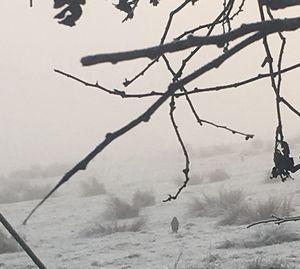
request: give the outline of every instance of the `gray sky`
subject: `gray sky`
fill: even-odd
[[[57,11],[53,10],[51,1],[34,1],[34,7],[29,9],[29,1],[1,1],[0,32],[2,39],[0,69],[1,77],[0,106],[0,121],[2,126],[0,135],[1,161],[2,174],[37,163],[44,165],[60,162],[75,163],[83,157],[103,139],[106,133],[117,129],[144,111],[156,98],[150,98],[143,100],[123,100],[84,86],[52,72],[54,68],[70,73],[91,82],[98,80],[100,84],[112,88],[120,88],[125,77],[130,79],[147,64],[148,60],[140,60],[116,65],[106,64],[90,67],[82,67],[79,61],[82,56],[95,53],[134,49],[158,44],[166,23],[170,9],[178,5],[181,1],[161,0],[161,4],[155,8],[150,6],[147,1],[137,9],[134,20],[121,24],[124,14],[114,9],[110,1],[89,0],[84,7],[84,12],[76,27],[69,28],[58,24],[53,18]],[[201,117],[265,139],[273,139],[276,124],[274,96],[267,79],[254,84],[220,93],[210,93],[193,96],[193,100]],[[105,150],[104,155],[111,156],[112,162],[117,162],[120,156],[137,156],[148,151],[161,151],[178,147],[168,114],[168,104],[165,104],[149,122],[132,131]],[[210,86],[236,81],[267,72],[267,68],[262,69],[260,66],[264,58],[263,48],[259,42],[237,55],[222,67],[209,73],[191,84],[189,88]],[[178,101],[176,115],[185,140],[189,144],[196,147],[223,143],[242,142],[243,138],[209,126],[199,127],[187,107],[186,102]],[[173,29],[170,33],[168,40],[185,30],[206,22],[210,18],[219,12],[222,5],[217,1],[210,1],[207,5],[200,0],[194,7],[190,6],[175,19]],[[166,89],[171,76],[164,70],[162,61],[127,91],[138,92]],[[298,82],[299,71],[294,71],[283,78],[282,94],[296,107],[300,108]],[[299,32],[286,34],[288,38],[283,66],[298,63]],[[283,113],[285,132],[288,137],[299,134],[299,119],[284,108]],[[202,51],[191,64],[186,74],[213,58],[219,50],[211,48]],[[259,17],[254,0],[248,3],[239,21],[257,21]],[[281,13],[284,17],[300,15],[300,8],[291,8]],[[183,53],[171,56],[172,63],[178,66]],[[278,37],[274,36],[274,49],[278,51]],[[237,28],[238,23],[232,25]]]

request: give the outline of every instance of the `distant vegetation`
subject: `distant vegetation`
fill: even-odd
[[[141,231],[142,227],[145,225],[146,221],[144,218],[139,218],[120,223],[115,221],[116,222],[112,222],[109,224],[104,224],[104,225],[97,223],[94,224],[80,232],[80,236],[89,237],[96,238],[94,237],[104,236],[116,233],[125,232],[137,232]]]
[[[103,183],[99,183],[99,181],[94,177],[92,177],[87,180],[83,181],[82,181],[80,185],[81,189],[82,196],[86,196],[85,197],[89,196],[102,195],[107,193],[105,186]]]
[[[196,198],[188,205],[188,214],[193,217],[218,217],[218,225],[241,225],[270,218],[272,214],[276,214],[280,216],[289,216],[293,210],[290,199],[286,199],[271,197],[264,201],[257,202],[253,202],[246,200],[246,194],[241,190],[221,190],[217,195],[205,195],[200,199]]]
[[[51,186],[47,184],[43,184],[39,185],[33,184],[32,183],[19,180],[15,180],[11,182],[10,182],[6,185],[2,184],[0,188],[0,204],[8,203],[12,203],[32,200],[41,199],[48,193],[51,188]]]
[[[27,179],[44,178],[59,176],[63,176],[66,171],[70,168],[69,165],[63,164],[54,164],[44,167],[38,164],[36,164],[29,167],[29,168],[16,170],[9,174],[6,179],[9,180]]]
[[[246,269],[296,269],[296,267],[290,264],[286,261],[281,259],[276,259],[269,261],[265,261],[262,259],[258,259],[251,262],[247,265]]]
[[[207,174],[208,181],[210,182],[214,182],[223,181],[229,179],[230,177],[226,170],[222,168],[218,168],[214,170],[213,170]]]
[[[6,232],[3,232],[0,228],[0,254],[9,253],[11,253],[21,251],[21,249],[18,244],[13,237],[9,236]]]
[[[133,194],[132,201],[132,206],[133,204],[136,208],[137,207],[141,208],[155,205],[155,198],[154,194],[150,191],[142,191],[138,190]]]
[[[124,201],[119,198],[115,197],[112,197],[107,200],[106,204],[106,208],[103,214],[104,219],[109,220],[127,219],[137,217],[139,216],[140,209],[141,208],[134,205],[129,204],[128,202]]]
[[[246,239],[245,238],[236,240],[226,240],[220,243],[217,247],[219,249],[242,248],[254,248],[273,245],[289,242],[300,241],[300,236],[298,232],[292,229],[285,226],[273,227],[256,231],[254,235],[252,233],[250,238]]]

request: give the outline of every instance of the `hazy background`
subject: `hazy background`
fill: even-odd
[[[89,67],[82,67],[79,61],[81,57],[89,54],[131,49],[150,46],[158,44],[168,18],[168,13],[182,2],[162,0],[158,7],[153,7],[146,0],[136,11],[135,18],[125,23],[120,23],[125,15],[114,8],[111,1],[89,0],[83,8],[83,15],[75,27],[70,28],[57,23],[52,17],[58,12],[52,8],[52,1],[34,1],[34,8],[29,8],[29,1],[0,1],[1,17],[0,15],[1,55],[0,68],[1,80],[0,101],[0,121],[1,175],[35,164],[46,165],[57,163],[74,163],[80,160],[102,140],[107,132],[116,130],[144,111],[157,97],[140,100],[124,100],[82,85],[59,75],[52,70],[56,68],[91,82],[99,81],[101,85],[111,88],[120,88],[125,78],[131,78],[147,64],[148,60],[140,60],[116,65],[106,64]],[[253,133],[261,139],[273,139],[277,122],[275,110],[274,94],[267,79],[250,85],[222,92],[193,95],[193,99],[200,117],[216,122],[247,133]],[[167,103],[152,118],[149,123],[141,125],[112,144],[93,163],[101,165],[101,158],[109,159],[113,162],[123,162],[130,158],[151,153],[162,154],[179,148],[169,118],[168,111],[169,107]],[[241,80],[268,71],[267,65],[263,70],[260,66],[264,58],[264,51],[260,41],[233,58],[229,62],[192,83],[190,88],[211,86]],[[208,126],[199,127],[195,121],[183,99],[177,103],[176,117],[186,143],[196,148],[207,145],[242,142],[245,138]],[[222,5],[221,1],[200,1],[194,6],[190,6],[175,19],[173,28],[168,37],[169,41],[183,31],[206,22],[220,12]],[[129,92],[146,92],[154,90],[165,90],[170,80],[170,76],[161,62],[130,88],[125,89]],[[299,71],[295,70],[283,78],[282,93],[295,107],[299,108]],[[285,34],[288,38],[283,65],[285,67],[299,62],[299,31]],[[283,108],[284,132],[288,138],[300,133],[299,118]],[[193,61],[186,74],[222,52],[214,47],[201,51]],[[247,1],[244,12],[233,26],[237,27],[241,21],[259,21],[259,16],[255,1]],[[300,8],[290,8],[280,13],[284,17],[300,15]],[[172,62],[178,67],[184,52],[177,55],[172,55]],[[278,41],[278,36],[273,36],[274,41]]]

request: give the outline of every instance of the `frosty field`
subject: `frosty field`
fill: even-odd
[[[269,180],[266,172],[272,168],[272,150],[246,147],[238,152],[225,151],[221,154],[191,154],[191,184],[183,191],[178,200],[165,203],[161,202],[170,193],[174,194],[183,178],[180,172],[185,164],[179,152],[163,152],[148,156],[134,156],[126,160],[116,160],[104,159],[63,186],[57,196],[48,201],[35,213],[26,226],[20,225],[31,209],[37,204],[38,200],[1,204],[0,209],[2,213],[25,239],[47,268],[167,268],[189,269],[240,268],[300,268],[299,242],[300,238],[300,222],[286,223],[279,226],[272,224],[265,224],[246,229],[247,223],[253,213],[249,208],[260,205],[261,214],[267,214],[274,203],[290,203],[281,212],[289,211],[290,215],[300,215],[300,173],[294,175],[295,180],[290,180],[284,183],[279,180]],[[112,196],[130,204],[138,189],[142,193],[146,191],[155,197],[155,204],[150,206],[141,206],[137,217],[121,219],[116,216],[108,216],[103,214],[109,205]],[[17,252],[0,254],[0,268],[37,268],[23,250]],[[94,176],[98,182],[104,184],[107,193],[93,196],[82,195],[82,184],[89,176]],[[33,183],[54,185],[60,179],[57,177],[42,179],[35,179]],[[170,222],[175,215],[180,222],[178,233],[172,233]],[[295,162],[299,161],[300,147],[295,145]],[[262,263],[268,263],[278,262],[278,267],[262,267]],[[242,202],[247,208],[245,213],[236,205]],[[217,169],[221,174],[221,179],[211,174]],[[138,227],[130,227],[138,221],[142,221]],[[226,193],[231,200],[223,200]],[[249,267],[256,262],[258,267]],[[240,210],[237,215],[233,209]],[[222,172],[227,172],[227,179]]]

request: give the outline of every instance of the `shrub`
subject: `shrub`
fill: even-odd
[[[243,242],[243,246],[247,248],[253,248],[257,247],[273,245],[288,242],[298,241],[300,240],[300,236],[297,232],[290,230],[287,228],[282,226],[282,227],[271,228],[262,230],[258,232],[254,235],[255,240],[245,241]]]
[[[225,212],[238,205],[245,202],[245,195],[243,191],[239,189],[235,190],[220,190],[218,195],[212,195],[210,196],[203,194],[203,199],[200,200],[196,198],[189,204],[188,208],[188,212],[190,216],[197,217],[216,217]]]
[[[265,262],[261,259],[257,259],[257,260],[251,262],[247,265],[246,269],[296,269],[296,267],[291,265],[286,261],[277,259],[271,261]]]
[[[132,203],[135,207],[139,207],[139,208],[151,206],[155,205],[155,198],[153,193],[149,191],[140,192],[139,190],[135,192],[132,198]]]
[[[99,183],[95,177],[92,177],[87,180],[88,181],[81,182],[80,186],[81,188],[82,196],[86,196],[84,197],[90,196],[94,196],[99,195],[106,194],[106,189],[103,183]]]
[[[5,233],[1,230],[0,231],[0,254],[7,253],[17,252],[21,250],[18,244],[13,237],[10,236]]]
[[[220,217],[218,224],[221,225],[239,225],[248,224],[252,222],[268,219],[273,215],[285,216],[289,216],[293,209],[291,203],[291,199],[281,199],[270,197],[265,201],[261,201],[256,203],[251,203],[245,199],[246,195],[242,190],[236,189],[238,190],[222,190],[216,195],[211,195],[209,196],[204,194],[202,199],[195,198],[188,206],[188,214],[193,217]]]
[[[113,222],[112,224],[108,225],[95,224],[95,225],[81,232],[81,236],[88,237],[94,237],[103,236],[115,233],[122,232],[136,232],[141,231],[142,227],[145,225],[146,221],[142,218],[138,218],[128,223],[119,224],[118,222]]]
[[[103,214],[104,218],[108,220],[126,219],[131,218],[138,217],[139,215],[140,207],[136,207],[135,205],[131,205],[128,203],[116,197],[112,197],[108,200],[107,200],[105,212],[104,210]]]
[[[291,199],[284,199],[282,200],[278,198],[273,197],[269,197],[266,201],[261,201],[254,204],[250,204],[250,202],[246,202],[240,203],[235,206],[231,208],[228,208],[221,219],[218,223],[220,225],[236,225],[251,224],[249,223],[263,220],[268,219],[273,215],[285,216],[289,216],[293,209],[291,205]]]
[[[192,186],[195,185],[199,185],[203,183],[204,182],[204,178],[202,176],[195,174],[191,174],[193,175],[189,175],[190,181],[189,179],[188,185]],[[179,187],[183,185],[185,179],[184,178],[180,178],[178,177],[173,180],[175,184],[175,185]]]
[[[23,201],[25,201],[41,199],[50,191],[51,187],[51,186],[47,184],[45,185],[35,185],[31,183],[17,180],[19,181],[14,181],[3,187],[0,191],[0,203],[13,203]]]
[[[296,231],[290,230],[283,226],[277,227],[273,228],[265,229],[261,230],[252,235],[250,241],[249,239],[243,240],[236,240],[232,241],[230,240],[226,240],[220,243],[217,247],[218,249],[241,248],[255,248],[264,246],[268,246],[288,242],[300,241],[300,236]]]
[[[214,182],[223,181],[229,179],[230,177],[227,172],[222,168],[220,168],[210,172],[207,176],[210,182]]]

